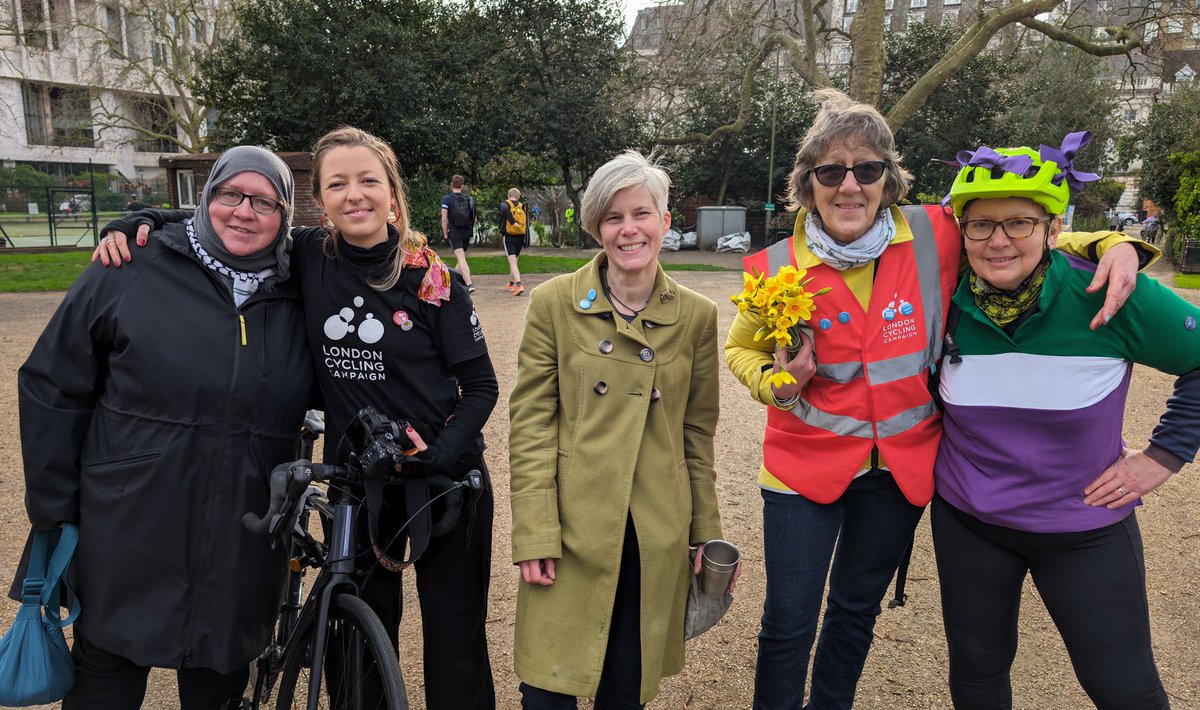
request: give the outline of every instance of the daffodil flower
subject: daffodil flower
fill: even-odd
[[[777,388],[785,385],[798,383],[797,381],[787,370],[781,370],[770,375],[768,379],[772,386]]]

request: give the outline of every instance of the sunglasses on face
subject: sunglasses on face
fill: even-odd
[[[861,185],[867,185],[875,183],[883,177],[886,167],[886,163],[882,161],[868,161],[859,163],[851,167],[835,164],[818,166],[810,170],[810,174],[816,177],[818,182],[827,187],[839,187],[843,182],[848,171],[852,172],[857,183]]]

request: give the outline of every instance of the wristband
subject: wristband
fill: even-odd
[[[798,403],[800,396],[798,392],[785,400],[780,400],[772,388],[771,393],[771,397],[774,404],[777,408],[784,409],[789,409],[793,407]]]

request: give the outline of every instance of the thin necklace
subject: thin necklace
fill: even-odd
[[[611,289],[607,281],[607,269],[602,269],[600,274],[603,290],[606,296],[617,305],[619,305],[631,313],[633,317],[637,317],[649,304],[649,298],[641,309],[637,309],[633,308],[619,299]]]

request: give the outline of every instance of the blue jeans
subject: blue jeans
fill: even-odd
[[[873,629],[882,600],[924,509],[908,503],[888,471],[873,471],[857,478],[837,501],[823,506],[801,496],[764,490],[764,558],[766,573],[766,592],[755,679],[754,709],[759,710],[790,710],[807,706],[808,710],[850,709],[873,637]],[[829,578],[828,603],[816,651],[809,704],[803,705],[809,659],[816,632],[827,573]]]

